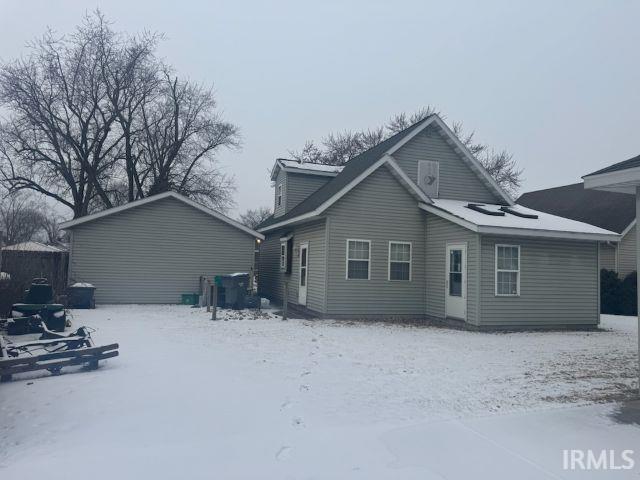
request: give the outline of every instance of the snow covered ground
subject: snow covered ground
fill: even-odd
[[[603,316],[603,332],[484,333],[372,323],[295,320],[282,321],[271,312],[256,319],[251,313],[223,311],[223,321],[211,322],[206,311],[179,306],[105,306],[92,311],[73,310],[74,328],[84,324],[95,328],[94,339],[100,344],[119,342],[121,356],[108,361],[98,371],[71,373],[57,377],[26,375],[0,386],[0,478],[69,478],[69,471],[91,472],[92,479],[247,478],[413,478],[419,479],[490,478],[637,478],[640,473],[640,403],[631,401],[637,365],[635,318]],[[634,470],[562,471],[563,450],[580,448],[615,449],[614,455],[625,449],[636,449]]]

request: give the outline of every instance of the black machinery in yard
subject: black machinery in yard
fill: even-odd
[[[32,281],[30,288],[25,292],[24,303],[19,303],[13,304],[11,311],[11,317],[7,322],[7,333],[10,335],[17,335],[42,332],[41,324],[43,323],[49,331],[63,332],[66,325],[66,312],[63,304],[53,303],[54,297],[54,293],[51,285],[45,278],[37,278]]]
[[[8,342],[0,335],[0,382],[10,381],[15,374],[42,370],[46,370],[55,375],[60,374],[63,367],[83,365],[86,369],[97,369],[98,361],[118,356],[118,343],[100,346],[95,346],[91,337],[90,329],[82,327],[71,333],[66,335],[49,330],[43,321],[40,327],[43,333],[38,340],[15,343]]]

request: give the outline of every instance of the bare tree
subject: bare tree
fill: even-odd
[[[158,97],[154,101],[143,105],[141,119],[140,156],[137,177],[145,190],[138,194],[142,196],[173,190],[222,210],[226,209],[230,204],[233,181],[216,167],[215,155],[221,147],[235,148],[239,146],[239,134],[237,126],[222,120],[216,109],[216,103],[211,89],[179,79],[168,70],[164,70]]]
[[[51,31],[32,43],[29,56],[4,65],[0,70],[0,104],[10,112],[10,118],[0,126],[0,172],[5,183],[11,191],[31,190],[52,198],[72,209],[75,217],[86,214],[89,203],[97,195],[107,208],[111,203],[104,185],[114,165],[114,152],[119,146],[120,133],[113,130],[115,116],[109,106],[105,84],[99,72],[104,40],[110,38],[111,33],[101,17],[87,17],[84,22],[69,39],[59,38]]]
[[[6,196],[0,203],[0,232],[4,238],[0,238],[0,240],[9,245],[23,242],[33,240],[40,231],[42,227],[43,216],[39,205],[35,203],[32,197],[25,193],[19,192]]]
[[[240,215],[240,222],[250,228],[254,229],[264,221],[272,215],[271,209],[267,207],[260,207],[255,209],[248,209],[245,213]]]
[[[0,124],[0,180],[10,191],[31,190],[47,196],[72,209],[74,217],[168,190],[174,190],[219,208],[230,206],[234,183],[217,168],[215,156],[220,148],[239,146],[238,127],[221,119],[211,89],[178,78],[156,55],[157,43],[163,36],[151,33],[132,36],[115,32],[100,12],[88,16],[72,35],[57,37],[52,31],[33,42],[27,56],[0,66],[0,104],[9,114],[8,119]]]
[[[433,114],[440,114],[433,106],[426,106],[409,115],[403,112],[395,115],[383,126],[373,130],[355,132],[345,131],[337,134],[331,133],[320,140],[320,147],[312,141],[307,141],[302,150],[289,152],[292,157],[298,161],[336,165],[342,165],[355,156],[380,143],[386,139]],[[505,150],[496,152],[487,145],[475,140],[475,132],[465,133],[461,122],[455,122],[452,127],[452,131],[478,160],[502,188],[512,195],[516,194],[521,185],[522,173],[512,155]]]

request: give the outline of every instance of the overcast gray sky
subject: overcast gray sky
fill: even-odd
[[[329,131],[375,127],[397,112],[414,110],[430,103],[446,114],[446,121],[463,121],[467,129],[476,131],[477,138],[497,148],[511,151],[524,171],[524,191],[579,181],[580,176],[603,166],[640,154],[640,1],[513,2],[343,1],[240,2],[135,0],[94,2],[88,1],[0,0],[0,58],[8,60],[25,52],[25,43],[49,26],[60,32],[70,32],[85,12],[99,6],[120,30],[135,32],[146,28],[167,34],[160,53],[183,75],[214,86],[227,119],[241,126],[244,144],[241,151],[220,155],[225,169],[237,177],[236,211],[273,203],[267,172],[275,158],[302,146],[306,139],[317,139]]]

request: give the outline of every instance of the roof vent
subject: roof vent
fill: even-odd
[[[492,216],[505,216],[505,212],[503,211],[489,210],[485,208],[483,204],[468,203],[466,207],[477,212]]]
[[[503,206],[504,207],[500,207],[500,210],[507,213],[523,218],[532,219],[538,219],[539,217],[538,215],[534,214],[529,214],[522,212],[517,211],[509,207]]]

